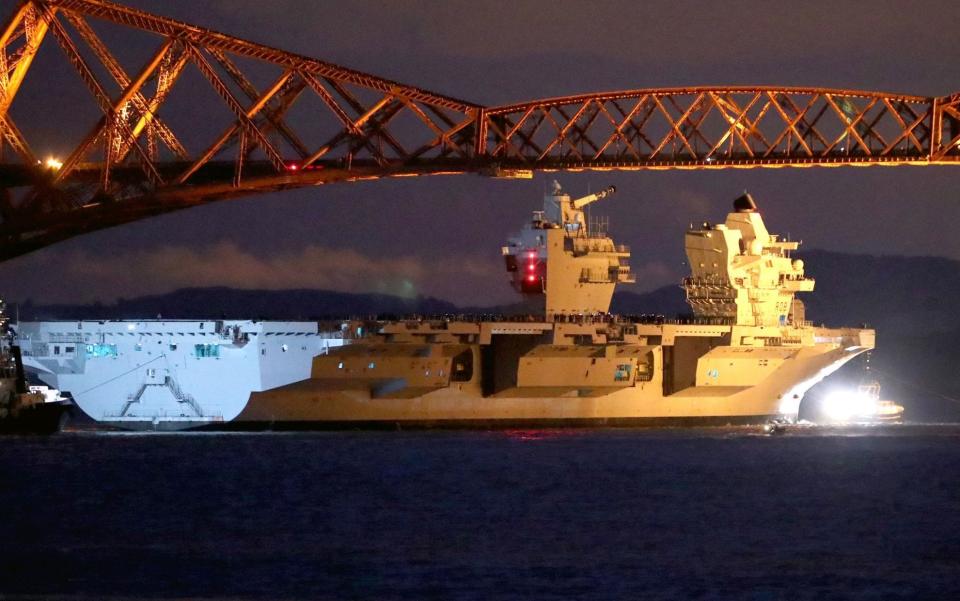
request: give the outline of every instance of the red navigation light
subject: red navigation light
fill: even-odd
[[[292,171],[296,171],[299,169],[299,165],[295,163],[291,163],[286,166],[287,170]]]
[[[531,251],[527,253],[528,258],[532,259],[536,257],[536,253],[533,251]]]
[[[529,282],[533,282],[536,281],[536,276],[531,274],[527,278]]]
[[[534,271],[536,268],[536,264],[534,263],[528,263],[527,267],[528,271]]]

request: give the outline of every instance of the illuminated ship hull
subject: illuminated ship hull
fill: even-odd
[[[138,321],[52,321],[19,323],[16,328],[27,374],[49,386],[71,394],[76,405],[99,426],[138,430],[175,430],[220,424],[237,416],[253,393],[309,378],[312,358],[343,342],[338,333],[322,333],[317,322],[187,321],[142,320]]]
[[[873,347],[873,330],[806,328],[755,328],[735,326],[501,322],[489,323],[408,323],[384,324],[380,335],[358,340],[314,359],[310,379],[250,395],[250,402],[229,426],[249,429],[404,427],[477,427],[714,424],[760,423],[773,418],[795,419],[805,391],[856,355]],[[590,336],[591,344],[574,344]]]
[[[796,419],[804,393],[845,362],[874,346],[873,330],[813,328],[805,321],[803,307],[793,293],[813,290],[813,281],[804,276],[803,263],[788,256],[799,245],[769,234],[749,194],[737,199],[726,223],[687,231],[685,246],[693,274],[683,285],[699,323],[636,323],[606,316],[616,284],[635,281],[628,263],[630,251],[588,224],[583,208],[615,192],[615,187],[574,200],[555,181],[540,210],[501,251],[516,291],[543,303],[543,321],[493,322],[395,322],[347,326],[351,343],[313,360],[310,379],[254,394],[233,423],[235,427],[408,427],[618,425],[689,423],[757,423],[773,418]]]

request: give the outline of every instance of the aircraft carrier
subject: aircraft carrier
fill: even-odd
[[[806,320],[803,304],[794,294],[813,290],[814,281],[804,275],[804,263],[789,256],[799,245],[769,233],[753,199],[745,193],[722,224],[705,223],[685,233],[686,254],[692,273],[682,282],[694,318],[679,321],[625,319],[608,314],[615,285],[634,281],[628,263],[630,251],[599,231],[590,231],[583,209],[614,192],[613,188],[573,200],[556,183],[522,231],[503,248],[504,263],[517,292],[540,303],[539,317],[489,320],[410,320],[350,323],[344,331],[349,343],[313,358],[309,378],[272,389],[259,388],[228,426],[237,428],[474,427],[518,427],[612,425],[735,424],[796,419],[804,392],[852,358],[874,347],[875,332],[869,329],[816,327]]]
[[[694,317],[677,321],[620,318],[607,313],[616,285],[635,281],[628,263],[630,250],[586,223],[585,207],[614,193],[612,188],[574,200],[554,184],[543,205],[501,251],[513,288],[537,308],[537,316],[478,320],[426,319],[342,322],[331,327],[314,322],[226,320],[25,321],[14,326],[26,371],[46,385],[70,393],[77,406],[100,426],[137,430],[396,427],[484,427],[679,424],[736,424],[795,419],[805,391],[844,363],[875,345],[872,329],[813,327],[794,293],[812,291],[815,281],[804,276],[804,264],[789,255],[799,245],[769,234],[750,195],[739,198],[723,224],[703,224],[686,232],[686,254],[693,273],[682,282]]]

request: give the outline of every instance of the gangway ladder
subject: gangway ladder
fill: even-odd
[[[168,375],[164,377],[163,383],[152,383],[146,382],[141,384],[137,392],[128,398],[119,414],[120,417],[127,417],[128,412],[133,405],[139,402],[148,387],[164,387],[168,388],[179,403],[188,405],[197,417],[204,417],[202,409],[193,396],[183,392],[174,378]]]

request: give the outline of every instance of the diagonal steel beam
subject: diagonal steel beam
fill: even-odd
[[[33,2],[24,2],[17,11],[0,36],[0,49],[5,48],[8,42],[18,28],[23,28],[25,37],[24,46],[13,67],[12,72],[0,81],[0,116],[6,115],[23,81],[49,28],[49,22],[54,18],[55,10],[42,10]]]
[[[855,131],[855,125],[858,123],[873,104],[869,104],[868,107],[862,110],[852,119],[842,110],[838,107],[831,94],[824,94],[826,101],[833,110],[844,125],[844,132],[824,151],[829,152],[846,137],[853,136],[856,141],[868,156],[872,153],[869,148],[857,131]],[[876,102],[875,98],[872,102]]]
[[[111,53],[101,39],[86,22],[83,18],[66,10],[63,14],[80,35],[122,89],[130,88],[132,82],[125,70]],[[141,71],[139,85],[134,86],[134,91],[129,100],[139,112],[141,120],[145,115],[154,113],[150,108],[150,104],[140,91],[147,78],[152,77],[159,66],[168,56],[176,42],[173,38],[167,38],[161,45],[155,57],[157,64],[147,65],[151,68]],[[158,135],[172,153],[181,158],[186,158],[188,154],[183,145],[165,123],[154,115],[151,119]],[[141,130],[133,128],[134,139],[139,136]],[[117,160],[122,161],[127,152],[121,152]],[[128,143],[125,150],[129,150]]]
[[[99,125],[67,160],[54,178],[54,182],[61,182],[72,172],[80,158],[84,156],[89,145],[101,137],[106,130],[104,126],[112,120],[117,109],[112,106],[109,98],[99,81],[90,68],[61,24],[52,15],[49,21],[49,28],[63,51],[80,76],[82,80],[91,92],[104,115]],[[114,122],[113,126],[132,141],[132,145],[146,176],[154,183],[162,183],[162,179],[153,163],[140,147],[125,124]],[[110,169],[110,154],[108,151],[103,168],[105,182]],[[106,148],[110,148],[108,139]]]
[[[593,160],[599,159],[606,151],[609,146],[613,144],[615,140],[620,140],[624,142],[626,148],[634,155],[635,159],[639,160],[639,155],[623,133],[623,130],[630,119],[638,112],[646,97],[646,95],[636,102],[634,106],[629,112],[625,112],[616,101],[610,101],[617,109],[621,114],[622,119],[618,122],[616,118],[611,114],[604,103],[600,105],[602,112],[614,128],[613,132],[594,155]]]
[[[5,140],[24,161],[28,165],[35,165],[38,161],[36,156],[30,148],[28,143],[11,118],[7,115],[0,115],[0,148],[2,148],[2,140]]]
[[[794,105],[795,113],[793,117],[788,116],[780,101],[777,98],[777,94],[771,91],[767,91],[766,93],[771,103],[779,114],[786,127],[782,129],[780,134],[770,146],[767,155],[773,152],[784,138],[787,138],[786,143],[786,149],[789,152],[791,146],[789,138],[791,133],[797,138],[798,145],[802,147],[808,157],[813,157],[813,152],[797,128],[797,124],[803,117],[805,110],[801,112]]]
[[[397,98],[391,96],[386,98],[387,102],[375,110],[371,109],[368,113],[362,116],[363,124],[370,124],[367,128],[368,134],[367,139],[355,141],[348,152],[351,156],[368,143],[373,136],[377,136],[381,141],[385,141],[398,154],[397,159],[402,162],[406,160],[409,154],[403,146],[388,131],[385,126],[404,108],[404,104]],[[387,166],[391,163],[390,159],[384,154],[382,150],[378,149],[378,154],[382,165]]]
[[[256,101],[260,94],[249,80],[242,72],[228,57],[224,52],[218,49],[210,49],[210,54],[251,101]],[[307,156],[309,152],[303,143],[285,122],[268,108],[263,115],[271,126],[303,157]]]
[[[329,77],[324,80],[361,116],[358,120],[354,121],[354,125],[358,128],[362,126],[364,122],[375,114],[376,110],[372,112],[363,105],[345,86],[341,81]],[[395,149],[400,147],[399,141],[387,130],[381,129],[378,133],[379,136]],[[393,97],[400,93],[404,92],[401,88],[397,87],[385,91],[384,98],[380,100],[382,101],[388,97]]]
[[[188,56],[178,41],[175,45],[176,50],[167,53],[164,63],[158,68],[156,91],[137,121],[131,126],[132,139],[137,140],[142,132],[153,127],[157,121],[157,114],[186,65],[188,61]],[[181,146],[172,149],[179,160],[189,160],[189,154],[186,149]],[[118,160],[122,161],[130,151],[130,146],[128,142],[118,153]],[[179,141],[172,138],[165,142],[168,147],[179,145]]]
[[[264,111],[268,121],[263,128],[264,133],[268,135],[275,130],[274,123],[280,122],[287,128],[289,137],[284,137],[302,159],[308,155],[309,151],[294,131],[284,122],[289,111],[307,88],[307,84],[302,77],[295,75],[277,95],[277,102]]]
[[[688,150],[692,156],[698,156],[681,131],[679,124],[683,123],[697,107],[704,97],[704,93],[700,93],[683,114],[675,121],[658,96],[652,96],[657,107],[667,120],[671,127],[670,132],[665,135],[658,146],[651,154],[651,158],[656,157],[673,138],[679,138],[682,143]],[[667,95],[668,98],[672,98],[672,95]]]
[[[283,172],[286,166],[278,152],[266,138],[254,122],[253,118],[295,73],[291,70],[284,72],[274,83],[249,109],[245,110],[243,108],[198,49],[190,45],[188,50],[194,63],[237,118],[236,122],[222,134],[220,138],[209,147],[205,153],[177,178],[177,184],[183,184],[218,152],[222,146],[238,132],[242,130],[259,145],[278,172]]]
[[[576,121],[583,115],[590,105],[590,103],[583,103],[581,106],[558,132],[551,142],[546,146],[536,160],[541,161],[545,158],[554,147],[566,141],[568,132],[576,125]],[[551,119],[551,120],[556,127],[556,122]]]
[[[464,111],[480,107],[474,104],[316,59],[266,46],[165,17],[160,16],[104,0],[35,0],[45,6],[53,8],[61,7],[70,11],[157,34],[161,36],[187,40],[196,45],[209,49],[217,49],[241,56],[273,63],[282,67],[304,71],[322,77],[335,77],[341,81],[384,92],[398,91],[410,98],[459,111]]]

